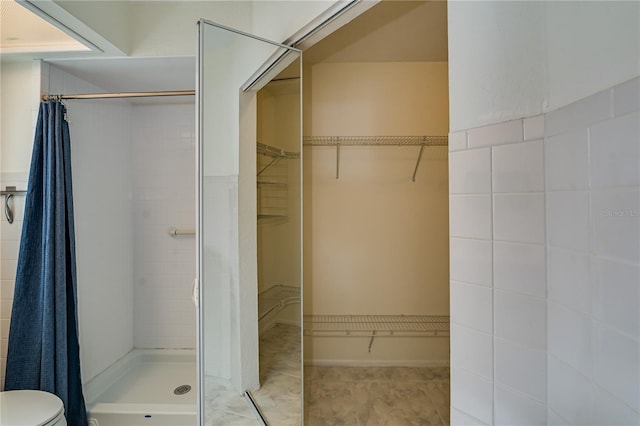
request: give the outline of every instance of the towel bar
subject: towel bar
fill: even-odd
[[[5,207],[4,205],[5,216],[9,224],[12,224],[14,219],[13,212],[10,205],[10,200],[13,196],[26,194],[27,190],[16,190],[16,186],[6,186],[4,191],[0,191],[0,195],[5,195]]]
[[[193,229],[178,229],[174,227],[170,227],[168,231],[169,235],[173,236],[194,235],[195,235],[195,230]]]

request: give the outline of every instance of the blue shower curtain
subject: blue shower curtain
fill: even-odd
[[[58,395],[64,403],[67,423],[73,426],[84,426],[88,424],[82,388],[77,327],[75,241],[71,174],[70,141],[68,124],[65,119],[66,107],[58,100],[49,100],[41,103],[34,141],[17,270],[8,346],[5,386],[5,390],[30,389],[47,391]]]

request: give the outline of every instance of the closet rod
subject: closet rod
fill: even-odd
[[[95,99],[118,98],[150,97],[159,97],[182,96],[195,96],[195,90],[187,90],[185,91],[166,91],[144,92],[127,92],[105,93],[81,94],[57,95],[50,95],[46,94],[41,96],[41,100],[56,99],[68,100],[73,99]]]

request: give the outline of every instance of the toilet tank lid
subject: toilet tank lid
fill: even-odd
[[[17,390],[13,391],[0,392],[0,425],[5,426],[25,426],[44,425],[52,420],[62,412],[64,408],[62,402],[57,396],[47,392],[31,390]]]

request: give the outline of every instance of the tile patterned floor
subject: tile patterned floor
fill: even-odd
[[[251,393],[271,426],[301,426],[302,410],[301,352],[300,348],[301,340],[300,327],[289,325],[278,324],[260,335],[260,376],[261,388]]]
[[[278,324],[260,335],[260,375],[261,389],[252,392],[254,399],[262,411],[271,426],[301,426],[301,403],[302,385],[301,380],[300,327]],[[244,397],[227,389],[228,384],[208,376],[205,379],[205,395],[206,399],[205,412],[205,426],[255,426],[259,423]]]
[[[436,425],[443,426],[449,424],[449,368],[359,367],[350,368],[338,367],[306,367],[305,372],[305,426],[373,426]]]
[[[450,424],[449,411],[449,368],[365,367],[305,367],[304,383],[305,426],[413,426],[432,425],[445,426]],[[260,336],[260,371],[261,389],[252,393],[271,426],[301,426],[300,347],[300,329],[294,326],[277,325]],[[213,378],[207,377],[205,383],[207,399],[205,409],[207,426],[258,426],[255,416],[242,396],[228,390]]]
[[[228,389],[228,382],[216,378],[211,376],[205,376],[205,405],[204,409],[206,426],[257,426],[258,422],[254,413],[243,396],[232,390]]]

